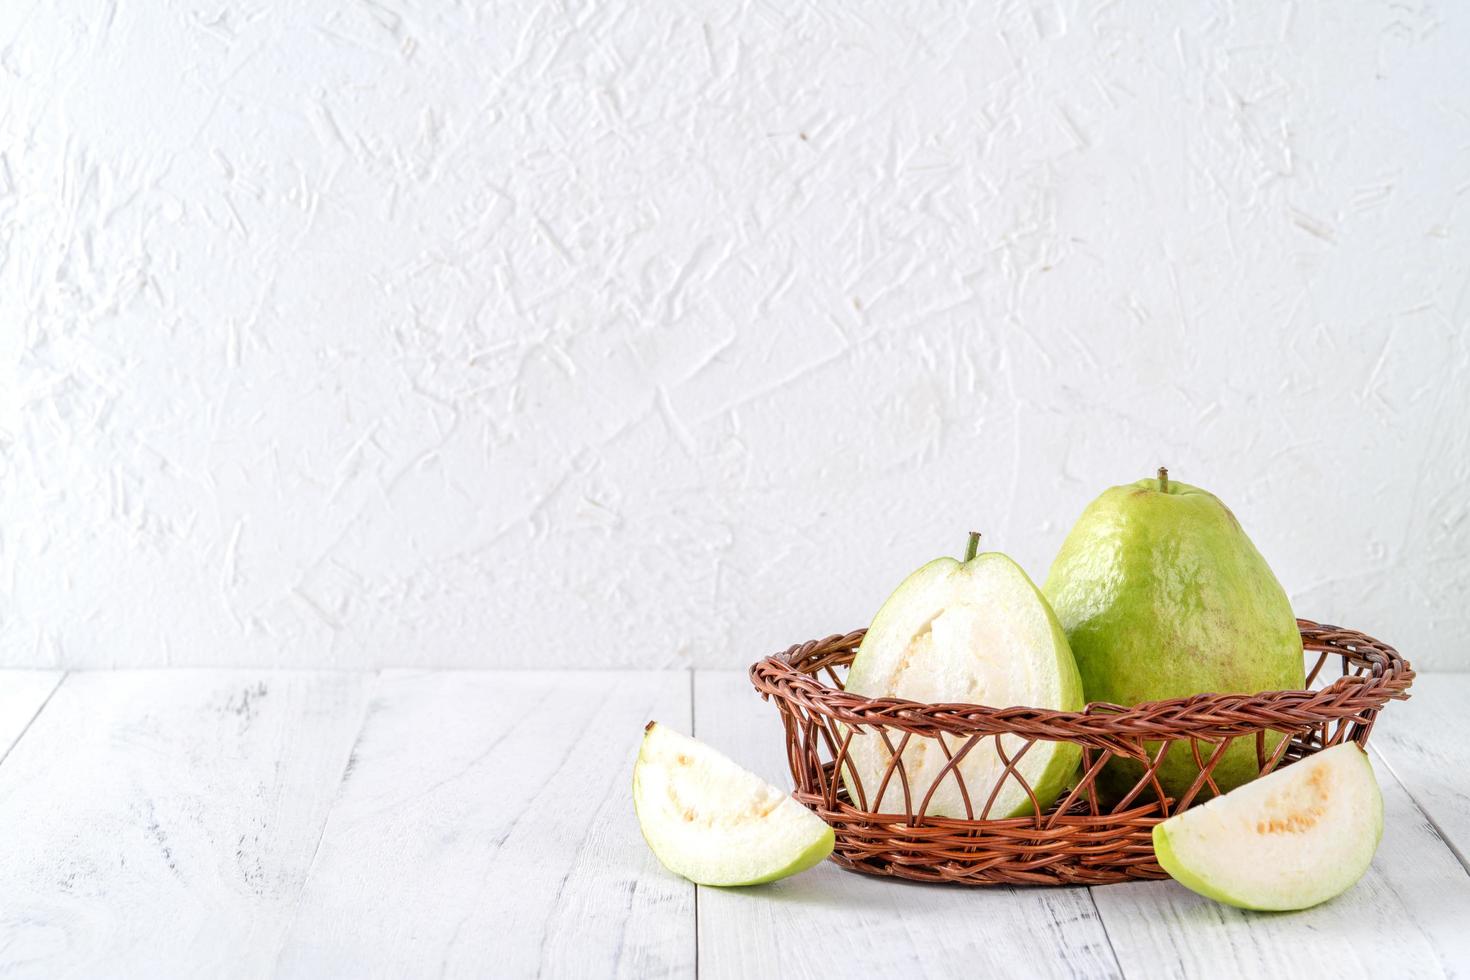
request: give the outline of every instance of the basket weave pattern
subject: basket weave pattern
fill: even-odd
[[[836,832],[835,862],[851,870],[918,880],[970,884],[1097,884],[1167,876],[1154,859],[1150,828],[1161,820],[1218,792],[1211,773],[1227,747],[1243,739],[1254,743],[1261,773],[1348,739],[1365,745],[1379,710],[1388,700],[1405,699],[1415,673],[1392,647],[1355,631],[1298,619],[1305,649],[1319,654],[1303,690],[1200,695],[1127,707],[1094,702],[1081,712],[922,703],[893,698],[870,699],[843,691],[843,679],[865,630],[805,643],[754,664],[749,676],[762,697],[775,702],[783,722],[796,799],[821,816]],[[1037,741],[1069,741],[1081,747],[1080,777],[1049,807],[1037,815],[992,819],[988,810],[1000,786],[965,786],[960,760],[988,739],[1005,765],[997,782],[1015,781],[1034,804],[1037,798],[1015,765]],[[848,753],[856,733],[878,734],[890,754],[881,787],[866,786]],[[904,766],[904,749],[913,739],[932,739],[951,764],[926,785],[910,785]],[[1192,786],[1177,798],[1167,797],[1158,781],[1158,766],[1170,753],[1190,753],[1200,771]],[[1143,773],[1130,792],[1112,799],[1099,792],[1098,774],[1115,756],[1139,762]],[[937,817],[922,811],[935,782],[957,782],[969,818]],[[895,800],[888,784],[902,786],[903,812],[869,813],[867,799]],[[1329,685],[1312,687],[1329,669],[1342,671]]]

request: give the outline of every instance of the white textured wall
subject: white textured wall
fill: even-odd
[[[107,2],[0,3],[0,664],[742,665],[786,643],[861,624],[903,574],[978,528],[1039,578],[1080,508],[1104,486],[1147,475],[1160,461],[1232,504],[1305,614],[1377,632],[1423,666],[1470,667],[1470,8],[1458,3],[978,3],[968,6],[689,3]]]

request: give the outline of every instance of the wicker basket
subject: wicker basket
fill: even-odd
[[[1365,745],[1379,709],[1389,700],[1404,699],[1415,673],[1393,648],[1355,631],[1298,620],[1306,650],[1319,652],[1305,689],[1242,695],[1207,694],[1128,707],[1093,702],[1081,713],[865,698],[843,692],[843,678],[865,631],[801,644],[752,666],[749,677],[764,699],[774,699],[784,724],[788,757],[797,799],[835,828],[836,844],[832,859],[843,867],[870,874],[961,884],[1097,884],[1166,876],[1153,857],[1151,826],[1217,791],[1210,772],[1234,739],[1254,739],[1261,773],[1347,739]],[[1071,741],[1082,748],[1079,779],[1040,815],[1001,819],[961,819],[914,813],[927,787],[905,793],[907,812],[873,813],[857,807],[852,792],[865,799],[857,769],[846,755],[855,730],[884,737],[894,757],[892,778],[903,779],[903,748],[911,738],[931,738],[956,760],[988,738],[1009,768],[1036,741]],[[1191,752],[1201,774],[1178,799],[1165,796],[1157,781],[1157,767],[1170,749]],[[1098,791],[1098,773],[1114,756],[1136,760],[1144,771],[1133,791],[1108,803]],[[1340,663],[1341,677],[1313,689],[1332,659]],[[970,787],[967,799],[994,799],[996,787]],[[1015,779],[1034,798],[1018,770],[1005,768],[1001,780]],[[939,777],[963,781],[957,765]]]

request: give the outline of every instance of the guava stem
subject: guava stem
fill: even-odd
[[[980,532],[974,532],[970,532],[966,551],[964,561],[968,562],[977,556],[981,536]]]
[[[1166,467],[1160,466],[1157,471],[1157,475],[1159,483],[1159,492],[1168,493],[1168,471]]]

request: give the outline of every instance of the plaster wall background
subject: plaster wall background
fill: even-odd
[[[0,664],[81,667],[181,664],[568,666],[743,665],[788,643],[862,625],[904,574],[978,529],[1040,579],[1069,525],[1096,492],[1168,464],[1176,478],[1212,489],[1233,507],[1304,615],[1375,632],[1425,667],[1470,668],[1470,95],[1470,8],[1454,4],[1108,3],[814,4],[188,2],[0,4]]]

